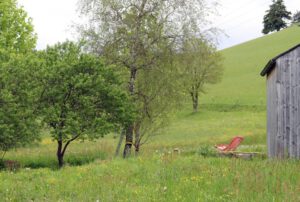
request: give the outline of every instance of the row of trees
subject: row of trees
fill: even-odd
[[[127,0],[123,1],[109,0],[81,0],[81,14],[88,18],[88,23],[78,27],[82,37],[79,43],[69,42],[59,43],[42,51],[35,51],[36,36],[33,31],[31,20],[22,8],[17,7],[15,0],[5,0],[0,2],[0,21],[1,25],[0,40],[0,75],[1,79],[0,88],[0,150],[6,151],[11,148],[19,146],[39,140],[40,128],[46,128],[50,131],[53,138],[57,143],[57,156],[59,167],[63,166],[63,158],[70,143],[78,139],[82,140],[99,138],[117,128],[124,129],[126,136],[126,141],[123,156],[127,157],[130,153],[133,144],[136,151],[165,125],[174,111],[181,105],[187,95],[192,97],[194,111],[198,111],[198,97],[204,90],[205,84],[218,82],[222,74],[221,58],[213,44],[201,31],[199,27],[205,20],[205,15],[210,10],[202,0],[193,1],[173,0]]]
[[[288,11],[287,10],[283,0],[273,0],[273,2],[270,6],[269,10],[267,10],[263,20],[264,27],[262,31],[264,35],[274,31],[279,31],[282,29],[287,27],[287,24],[291,19],[292,23],[299,23],[300,21],[300,11],[296,12],[292,17],[292,13]]]
[[[122,1],[112,0],[81,0],[81,14],[88,19],[88,23],[80,28],[83,37],[88,43],[87,47],[89,51],[105,58],[108,63],[116,65],[127,78],[127,90],[132,99],[138,115],[132,124],[126,128],[126,142],[123,154],[124,157],[129,156],[133,144],[137,153],[142,144],[159,131],[182,100],[182,96],[189,94],[193,101],[194,111],[198,111],[198,99],[199,93],[204,92],[204,84],[218,82],[222,72],[220,57],[210,41],[206,40],[207,36],[202,33],[200,27],[207,23],[205,16],[210,12],[209,6],[202,0],[126,0]]]

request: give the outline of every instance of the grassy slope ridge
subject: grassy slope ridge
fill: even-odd
[[[221,51],[225,59],[224,63],[225,69],[224,77],[222,82],[209,88],[207,95],[203,97],[202,103],[233,104],[252,105],[265,105],[266,101],[265,89],[265,78],[260,77],[260,73],[269,60],[292,47],[300,43],[300,26],[294,26],[276,33],[265,36]]]

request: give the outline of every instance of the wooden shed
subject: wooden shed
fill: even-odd
[[[272,158],[276,157],[279,158],[296,158],[300,159],[300,44],[270,60],[261,73],[261,76],[267,76],[267,136],[268,156]]]

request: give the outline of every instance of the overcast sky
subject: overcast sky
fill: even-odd
[[[213,21],[213,25],[223,30],[227,36],[223,35],[219,37],[219,48],[221,49],[235,45],[261,36],[262,24],[263,17],[265,13],[272,1],[270,0],[219,0],[220,5],[218,8],[219,16],[215,17]],[[77,10],[77,0],[18,0],[19,4],[24,6],[25,9],[33,20],[34,27],[38,35],[37,49],[44,49],[48,44],[51,45],[59,41],[63,41],[66,39],[75,39],[76,35],[71,27],[75,23],[79,21]],[[300,0],[284,0],[288,10],[294,13],[296,10],[300,10]]]

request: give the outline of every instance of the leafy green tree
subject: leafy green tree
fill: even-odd
[[[283,0],[273,0],[273,2],[271,6],[270,4],[270,9],[265,12],[267,13],[264,17],[263,21],[264,27],[262,31],[263,34],[267,34],[270,32],[276,31],[280,31],[282,29],[287,27],[287,22],[284,20],[291,20],[291,12],[287,11],[285,6]]]
[[[22,8],[18,7],[16,0],[1,0],[0,3],[0,58],[3,59],[6,54],[3,55],[3,52],[14,53],[23,53],[21,54],[27,53],[31,51],[35,48],[36,42],[36,35],[33,27],[31,18],[28,17],[26,11]]]
[[[31,90],[34,87],[31,79],[31,69],[37,61],[32,53],[36,42],[36,36],[33,31],[31,20],[23,9],[18,7],[15,0],[1,0],[0,3],[0,121],[0,150],[4,151],[33,142],[39,138],[38,135],[36,119],[34,115],[34,108],[33,104],[34,100],[34,96]]]
[[[300,23],[300,11],[297,11],[293,16],[293,23]]]
[[[204,0],[145,0],[137,1],[127,0],[123,1],[111,0],[81,0],[82,14],[89,19],[89,23],[84,25],[81,29],[84,37],[88,44],[87,49],[95,54],[105,56],[107,62],[116,65],[127,78],[127,89],[133,100],[138,112],[135,122],[126,129],[126,142],[123,155],[125,157],[129,155],[133,144],[138,153],[140,146],[142,137],[146,141],[158,131],[166,123],[168,118],[173,110],[178,108],[178,102],[182,95],[178,89],[178,73],[173,63],[174,57],[181,45],[181,41],[187,34],[196,35],[201,35],[200,26],[207,22],[205,18],[208,12]]]
[[[39,137],[38,125],[35,114],[35,104],[34,106],[35,97],[31,89],[34,89],[34,84],[32,81],[30,66],[35,64],[35,60],[33,55],[11,55],[10,61],[0,63],[0,135],[0,150],[5,152],[10,149],[34,143]]]
[[[213,44],[203,39],[195,38],[190,38],[185,41],[180,54],[178,56],[178,64],[181,71],[181,75],[183,87],[190,95],[192,99],[193,107],[193,111],[196,112],[198,111],[198,107],[199,97],[201,93],[205,93],[205,86],[208,84],[215,84],[219,82],[223,74],[222,57],[217,51]]]
[[[44,59],[44,64],[41,66],[40,77],[41,94],[39,102],[39,110],[42,122],[46,124],[50,127],[53,139],[57,141],[57,156],[59,167],[63,166],[64,162],[63,158],[70,143],[78,139],[82,140],[87,139],[93,140],[101,137],[116,128],[124,127],[130,124],[133,118],[134,113],[129,100],[127,94],[122,91],[120,83],[117,76],[111,68],[105,67],[101,61],[94,56],[82,53],[81,46],[71,42],[66,42],[48,48],[44,51],[40,53],[40,57]]]

